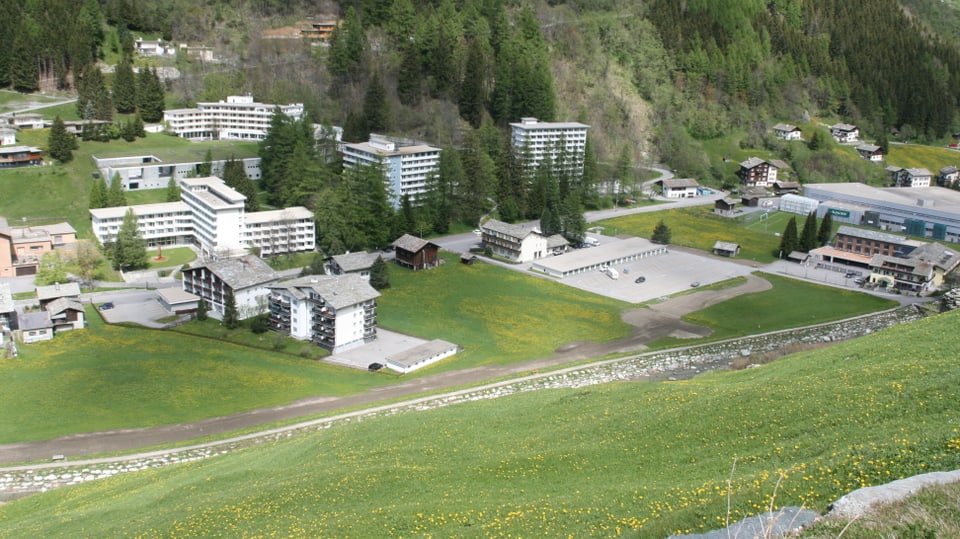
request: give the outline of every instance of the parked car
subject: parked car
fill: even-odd
[[[698,287],[700,286],[700,282],[696,281],[694,282],[692,282],[690,286],[694,288]]]
[[[854,279],[854,283],[858,285],[862,285],[864,282],[864,278],[860,277],[856,277],[858,278]]]
[[[115,306],[113,302],[106,302],[99,306],[100,310],[106,310],[113,309]]]
[[[635,279],[635,283],[640,284],[640,283],[644,283],[646,280],[647,279],[643,276],[640,276]]]
[[[848,271],[845,276],[845,278],[852,278],[857,276],[857,273],[852,271]]]
[[[474,235],[478,235],[478,236],[482,234],[482,231],[479,229],[474,229],[473,232]]]
[[[370,364],[369,363],[368,370],[371,372],[375,372],[380,370],[384,368],[384,365],[378,362],[374,362]]]

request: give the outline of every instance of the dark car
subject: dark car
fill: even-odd
[[[113,309],[115,306],[113,302],[108,302],[101,305],[99,306],[100,310],[106,310]]]
[[[372,362],[368,367],[368,371],[373,372],[379,371],[380,370],[384,368],[384,365],[378,362]]]
[[[695,288],[700,286],[700,282],[696,282],[696,281],[692,283],[691,284],[690,286]]]
[[[845,277],[848,278],[856,277],[857,275],[857,273],[852,271],[850,271],[846,273]]]
[[[635,283],[640,284],[640,283],[644,283],[646,280],[647,279],[643,276],[640,276],[635,279]]]

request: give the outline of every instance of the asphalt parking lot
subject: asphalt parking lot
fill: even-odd
[[[703,286],[749,274],[756,269],[748,265],[709,255],[703,256],[674,250],[670,250],[667,254],[646,258],[613,267],[619,272],[619,278],[615,280],[599,271],[580,274],[562,279],[561,283],[598,294],[633,303],[639,303],[691,289],[691,283],[698,282]],[[645,277],[645,282],[636,284],[635,280],[640,276]]]

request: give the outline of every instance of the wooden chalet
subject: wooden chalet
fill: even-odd
[[[414,270],[432,268],[439,265],[439,245],[429,241],[407,234],[405,234],[392,243],[395,250],[395,261],[402,266],[408,267]]]

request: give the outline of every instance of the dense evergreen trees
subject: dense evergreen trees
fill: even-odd
[[[76,137],[67,131],[64,123],[60,116],[56,116],[48,137],[49,155],[61,163],[66,163],[72,160],[73,156],[72,151],[78,147]]]

